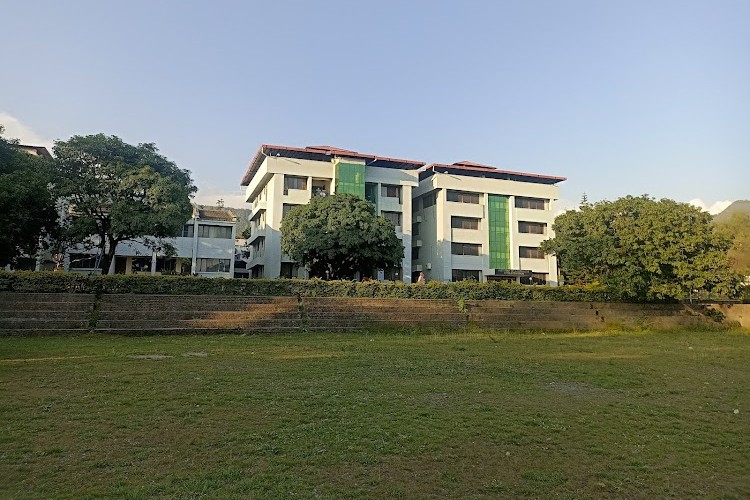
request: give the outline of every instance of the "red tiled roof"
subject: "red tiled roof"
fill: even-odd
[[[244,186],[249,184],[252,178],[262,162],[265,156],[271,156],[274,151],[280,156],[284,153],[300,155],[309,155],[314,157],[315,155],[338,156],[342,157],[366,160],[368,164],[379,163],[384,166],[399,166],[402,168],[417,169],[425,165],[425,162],[392,158],[368,154],[364,154],[349,150],[328,146],[311,146],[303,148],[284,146],[263,144],[259,148],[252,159],[240,184]]]
[[[459,175],[461,171],[472,172],[479,172],[487,174],[492,177],[517,177],[532,182],[536,179],[545,183],[549,183],[553,184],[559,182],[567,180],[565,177],[551,176],[540,174],[529,173],[514,171],[502,170],[486,165],[464,161],[451,164],[434,164],[428,165],[420,172],[420,179],[428,177],[428,175],[422,176],[421,174],[427,172],[434,167],[453,170]]]

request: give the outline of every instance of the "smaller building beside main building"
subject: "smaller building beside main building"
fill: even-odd
[[[236,218],[230,210],[225,209],[194,206],[192,218],[184,225],[180,236],[161,240],[172,245],[176,251],[174,255],[166,256],[161,248],[154,249],[144,243],[144,239],[123,242],[118,244],[112,270],[115,274],[173,274],[194,275],[210,277],[234,277],[236,225]],[[70,250],[66,258],[66,270],[83,273],[100,273],[99,258],[96,249],[88,250],[79,247]]]

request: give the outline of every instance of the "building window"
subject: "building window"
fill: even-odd
[[[97,265],[97,256],[93,256],[89,254],[70,254],[70,262],[69,269],[96,269],[100,266]]]
[[[298,265],[293,262],[282,262],[280,269],[280,277],[290,279],[297,277],[298,269]]]
[[[401,186],[384,184],[381,187],[381,196],[387,198],[397,198],[401,204]]]
[[[383,211],[382,213],[382,217],[383,217],[390,221],[394,226],[399,227],[401,226],[401,213],[399,212],[393,212]]]
[[[211,238],[232,239],[232,227],[230,226],[209,225],[203,224],[199,224],[198,229],[198,237],[205,238]]]
[[[455,202],[473,204],[479,204],[480,194],[478,193],[458,191],[452,190],[447,190],[447,201],[451,202]]]
[[[419,258],[420,251],[420,247],[412,247],[411,254],[412,261],[413,260],[418,260]]]
[[[258,278],[262,278],[264,273],[264,267],[263,265],[259,265],[252,268],[251,269],[251,274],[250,272],[251,277],[256,279]]]
[[[545,257],[544,253],[537,247],[530,247],[521,246],[519,249],[519,254],[520,258],[541,259]]]
[[[461,255],[476,256],[480,255],[481,249],[481,244],[462,243],[458,243],[454,242],[451,245],[451,253],[454,255]]]
[[[307,189],[307,177],[292,176],[286,175],[284,177],[284,194],[288,194],[289,189],[303,190]]]
[[[187,224],[183,226],[182,230],[181,237],[193,238],[194,236],[194,224]]]
[[[452,281],[454,282],[468,280],[480,281],[480,270],[475,270],[453,269],[452,272]]]
[[[378,196],[377,195],[377,183],[365,183],[365,199],[377,207]]]
[[[421,199],[423,208],[427,208],[436,205],[437,193],[433,192],[423,196]]]
[[[451,228],[463,229],[478,230],[479,228],[479,219],[473,218],[453,216],[451,219]]]
[[[547,200],[533,198],[515,197],[515,208],[521,208],[539,210],[545,210],[546,208]]]
[[[390,268],[384,270],[384,279],[387,281],[400,281],[402,274],[402,268]]]
[[[291,209],[300,205],[294,204],[283,204],[282,209],[282,219],[286,216]]]
[[[518,229],[519,233],[542,234],[546,234],[547,224],[545,223],[534,222],[530,222],[518,221]]]
[[[260,237],[251,245],[252,251],[252,259],[259,258],[263,256],[265,247],[265,237]]]
[[[229,259],[198,258],[196,263],[197,265],[197,272],[229,272],[231,260]]]
[[[519,281],[523,284],[530,285],[543,285],[547,284],[548,273],[532,273],[531,277],[522,277]]]
[[[412,226],[412,235],[417,236],[420,234],[420,223],[413,223]]]

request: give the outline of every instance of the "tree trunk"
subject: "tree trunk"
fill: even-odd
[[[102,255],[100,265],[103,275],[109,274],[111,265],[115,257],[118,241],[110,236],[107,234],[104,247],[101,249]]]

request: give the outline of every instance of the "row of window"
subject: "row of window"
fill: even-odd
[[[230,272],[231,259],[199,258],[196,261],[196,272]],[[71,254],[70,259],[70,269],[95,269],[99,267],[98,257],[85,254]],[[138,271],[147,271],[151,269],[151,257],[133,257],[132,262],[132,269]],[[171,259],[166,261],[161,260],[157,261],[157,271],[174,271],[176,261]]]
[[[471,204],[479,204],[484,197],[482,193],[451,190],[446,190],[446,200],[449,202]],[[521,208],[539,210],[546,210],[548,206],[548,200],[535,198],[521,197],[515,197],[515,208]],[[437,192],[430,192],[414,202],[414,210],[431,207],[436,203],[437,197]]]
[[[451,255],[476,256],[481,255],[482,244],[451,242]],[[531,247],[521,246],[519,249],[519,258],[541,259],[545,259],[545,254],[537,247]]]
[[[307,186],[308,178],[299,176],[285,175],[284,178],[284,194],[288,194],[288,191],[292,189],[297,190],[306,190]],[[402,189],[400,185],[381,184],[380,196],[386,198],[396,198],[401,204],[401,199]],[[321,184],[316,186],[316,181],[313,181],[313,187],[315,192],[316,188],[320,193],[326,192],[326,186]],[[366,183],[366,191],[370,193],[376,188],[377,184],[371,183]]]
[[[229,259],[200,258],[199,258],[196,261],[196,272],[230,272],[231,260]]]
[[[480,281],[481,275],[481,270],[452,269],[452,281],[454,282],[468,280]],[[528,285],[534,284],[537,285],[544,285],[547,283],[548,275],[547,273],[532,273],[531,276],[520,277],[520,283]],[[514,278],[508,278],[507,281],[514,281]]]
[[[232,226],[209,225],[205,224],[198,224],[198,237],[205,238],[211,238],[232,239]],[[183,228],[181,236],[190,238],[194,237],[195,228],[195,224],[185,224]]]
[[[395,226],[400,228],[402,220],[401,218],[402,216],[401,212],[382,211],[382,216],[391,222]],[[293,204],[283,204],[282,211],[282,220],[292,208],[299,205]]]
[[[480,219],[476,218],[453,216],[451,219],[451,227],[457,229],[479,230]],[[547,224],[538,222],[532,222],[518,221],[518,232],[521,233],[542,234],[546,234]]]

